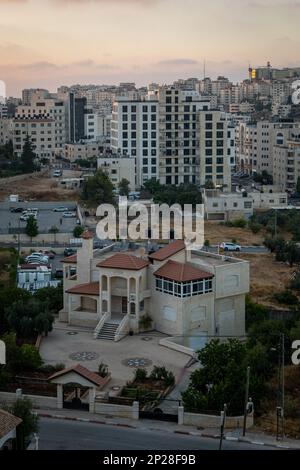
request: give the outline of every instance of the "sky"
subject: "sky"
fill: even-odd
[[[203,77],[203,63],[206,62],[206,76],[226,75],[235,82],[246,78],[249,64],[253,66],[265,65],[269,59],[273,67],[300,65],[300,0],[75,0],[0,0],[0,80],[6,81],[7,95],[20,96],[22,88],[39,87],[55,91],[57,86],[77,83],[116,84],[122,81],[135,81],[139,87],[151,82],[168,83],[179,78]]]

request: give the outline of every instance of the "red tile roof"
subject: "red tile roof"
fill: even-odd
[[[67,374],[70,372],[74,372],[91,382],[98,386],[104,385],[107,381],[106,378],[101,377],[97,374],[91,371],[79,364],[76,365],[65,369],[64,369],[50,376],[48,380],[52,381],[51,380],[56,378]]]
[[[76,255],[72,255],[61,260],[62,263],[66,263],[75,264],[77,263],[77,255],[75,254]]]
[[[143,259],[136,256],[123,253],[118,253],[97,264],[97,267],[110,268],[115,268],[129,270],[139,270],[148,266],[149,262]]]
[[[6,435],[10,432],[14,430],[22,421],[20,418],[13,415],[8,412],[1,409],[0,410],[0,438],[4,437]]]
[[[99,282],[92,282],[90,283],[80,284],[75,286],[71,288],[66,291],[68,293],[82,295],[99,295]]]
[[[183,240],[177,240],[160,249],[154,253],[149,255],[149,258],[154,260],[161,261],[165,260],[171,256],[185,249],[185,244]]]
[[[155,276],[163,277],[167,279],[176,281],[181,282],[204,279],[213,278],[214,276],[213,274],[199,269],[194,267],[187,263],[182,263],[176,262],[172,260],[169,260],[162,266],[156,271],[154,273]]]

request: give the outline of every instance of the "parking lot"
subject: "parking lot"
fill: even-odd
[[[10,202],[0,203],[0,233],[4,234],[17,232],[19,228],[25,229],[26,225],[26,221],[20,221],[21,213],[14,213],[10,212],[10,208],[16,208],[20,207],[25,210],[29,208],[37,208],[38,210],[37,221],[39,233],[48,233],[51,227],[56,226],[61,233],[71,233],[76,225],[77,217],[71,218],[64,218],[61,212],[54,212],[54,208],[62,206],[72,212],[76,212],[76,203],[65,201],[56,203],[36,202],[16,203]]]

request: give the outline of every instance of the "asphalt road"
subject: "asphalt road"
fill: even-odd
[[[251,253],[255,254],[266,253],[269,251],[263,246],[245,246],[241,245],[241,252],[244,253]],[[218,253],[218,249],[217,245],[212,245],[214,246],[209,247],[209,251],[213,253]],[[226,251],[228,252],[224,252],[225,255],[232,256],[236,255],[234,251]],[[224,253],[220,251],[220,253],[222,253],[223,254]]]
[[[219,440],[198,437],[182,435],[171,433],[164,431],[151,431],[147,429],[134,429],[80,422],[45,418],[40,418],[39,445],[39,450],[218,450]],[[269,447],[229,441],[223,441],[223,450],[267,450]],[[153,424],[157,427],[157,422]]]

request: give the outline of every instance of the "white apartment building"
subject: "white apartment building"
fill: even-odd
[[[0,103],[0,119],[7,118],[8,114],[8,112],[7,105],[5,103],[1,103],[1,100]]]
[[[111,146],[113,153],[117,153],[121,152],[122,155],[129,155],[135,158],[136,162],[136,183],[137,187],[141,187],[145,181],[153,178],[157,180],[159,175],[158,168],[159,144],[158,131],[158,100],[150,94],[149,99],[141,100],[132,100],[125,97],[121,97],[114,101],[111,125]]]
[[[84,115],[85,137],[88,140],[95,141],[100,141],[104,143],[110,141],[111,119],[111,115],[102,115],[95,113],[88,112]]]
[[[200,161],[199,170],[199,182],[202,187],[208,180],[212,181],[215,187],[222,187],[225,192],[231,190],[231,163],[230,159],[234,142],[231,136],[233,133],[232,128],[228,131],[229,122],[225,113],[218,111],[207,111],[198,113]]]
[[[136,170],[135,157],[125,156],[118,154],[101,154],[97,159],[97,168],[105,171],[116,188],[117,188],[122,179],[126,179],[129,181],[129,185],[130,191],[134,191],[136,188]]]
[[[127,336],[129,332],[139,333],[142,319],[147,316],[151,318],[154,329],[171,337],[186,336],[186,346],[192,349],[199,347],[199,337],[245,336],[245,296],[249,291],[249,262],[240,259],[212,254],[202,251],[187,250],[183,241],[178,240],[149,254],[143,246],[135,245],[126,251],[118,251],[118,245],[114,244],[101,250],[93,250],[93,236],[86,231],[82,237],[84,242],[76,255],[63,259],[63,268],[64,306],[59,315],[61,321],[73,325],[90,328],[96,339],[118,341]]]
[[[199,184],[201,175],[199,174],[200,162],[199,121],[199,117],[202,111],[206,111],[210,109],[210,102],[202,98],[197,91],[189,90],[179,90],[172,87],[161,87],[159,90],[159,179],[162,184],[169,184],[178,185],[184,183],[188,183]]]
[[[298,128],[290,131],[288,138],[287,138],[274,146],[274,162],[273,175],[274,183],[280,187],[282,191],[287,191],[288,193],[292,193],[296,191],[297,182],[300,177],[300,129]]]
[[[35,153],[37,158],[40,159],[45,158],[51,160],[55,154],[55,123],[54,119],[41,117],[42,118],[15,118],[12,120],[13,132],[13,141],[14,151],[17,156],[21,157],[25,141],[28,135],[31,141],[33,150]]]

